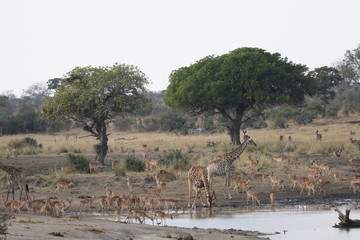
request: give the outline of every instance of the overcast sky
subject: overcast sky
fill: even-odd
[[[115,62],[136,65],[147,75],[151,82],[147,89],[154,91],[164,90],[168,85],[168,77],[172,71],[191,64],[209,55],[220,55],[241,47],[255,47],[262,48],[270,52],[277,52],[295,63],[305,64],[311,69],[323,66],[331,66],[337,61],[343,58],[345,51],[355,49],[360,43],[360,0],[354,0],[177,0],[15,0],[0,0],[0,77],[1,81],[0,94],[12,89],[19,97],[25,89],[36,83],[44,83],[49,79],[62,76],[77,66],[112,66]]]

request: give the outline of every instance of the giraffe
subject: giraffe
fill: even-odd
[[[255,142],[250,138],[249,138],[238,147],[234,150],[226,154],[217,156],[215,161],[212,161],[207,167],[207,173],[208,181],[211,188],[212,184],[212,177],[215,175],[224,175],[224,194],[225,198],[229,197],[230,200],[232,198],[230,192],[230,175],[232,167],[233,162],[242,154],[248,145],[252,145],[256,146]],[[226,196],[227,192],[229,194]]]
[[[190,208],[191,196],[192,190],[194,189],[196,193],[194,201],[192,207],[194,208],[198,197],[201,197],[202,204],[204,205],[202,197],[201,192],[200,193],[201,188],[205,188],[206,199],[208,207],[211,207],[212,200],[214,193],[210,188],[209,185],[205,169],[203,167],[199,166],[192,166],[188,172],[189,195],[188,207],[189,206]]]
[[[10,190],[10,186],[12,189],[12,193],[13,199],[14,201],[15,183],[17,183],[20,189],[20,199],[19,199],[21,202],[22,193],[25,188],[26,200],[29,200],[28,193],[28,186],[26,183],[26,176],[25,169],[23,168],[19,168],[3,164],[4,163],[0,162],[0,168],[6,172],[7,174],[7,188],[8,188],[6,201],[7,200],[8,200]]]

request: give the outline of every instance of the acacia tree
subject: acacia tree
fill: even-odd
[[[140,108],[148,101],[145,97],[146,90],[144,86],[148,83],[147,77],[136,66],[115,64],[113,66],[107,67],[77,67],[68,73],[62,78],[61,83],[56,89],[54,96],[46,99],[42,107],[43,112],[46,118],[50,120],[63,119],[70,119],[83,124],[83,129],[88,132],[100,142],[94,146],[96,153],[96,158],[103,166],[108,149],[108,141],[107,124],[117,116],[128,113],[131,113]]]
[[[231,138],[231,142],[235,144],[240,144],[240,128],[243,123],[253,117],[259,116],[267,106],[274,104],[287,103],[292,104],[300,102],[303,100],[306,94],[313,95],[316,91],[316,80],[306,74],[308,70],[306,66],[290,62],[285,58],[281,58],[279,53],[272,54],[262,49],[256,48],[240,48],[220,56],[208,56],[189,66],[181,68],[172,72],[169,78],[170,83],[166,91],[166,96],[165,103],[170,106],[183,108],[194,114],[220,114],[226,118],[225,126]]]
[[[336,94],[334,90],[334,87],[340,84],[343,80],[343,79],[338,70],[332,67],[322,66],[324,67],[316,68],[308,74],[310,75],[318,80],[318,89],[316,94],[320,99],[323,105],[322,114],[323,118],[326,114],[326,106],[331,102],[329,101],[335,98]]]

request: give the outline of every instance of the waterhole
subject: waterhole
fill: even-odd
[[[301,240],[305,239],[328,240],[358,240],[360,235],[360,229],[353,229],[347,230],[332,228],[335,224],[339,223],[338,216],[333,207],[311,206],[307,206],[297,205],[299,206],[283,207],[239,208],[214,208],[210,210],[206,208],[199,208],[195,210],[186,210],[182,212],[173,213],[174,219],[167,219],[165,225],[189,228],[194,228],[194,227],[206,229],[212,228],[223,229],[233,229],[251,231],[257,231],[263,233],[268,233],[267,237],[273,240]],[[360,210],[356,206],[351,204],[338,207],[343,213],[347,209],[351,209],[350,219],[360,219]],[[109,216],[105,219],[115,221],[114,217]],[[150,220],[146,220],[146,224],[152,224]],[[125,216],[121,216],[121,220],[125,220]]]

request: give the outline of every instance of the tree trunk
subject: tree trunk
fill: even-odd
[[[241,144],[240,137],[240,132],[241,122],[235,121],[230,122],[232,123],[231,126],[226,127],[228,128],[229,136],[230,134],[231,143],[235,145],[239,145]]]
[[[340,221],[340,223],[338,224],[334,224],[336,225],[332,227],[339,228],[359,228],[360,226],[360,220],[352,220],[349,218],[350,212],[350,210],[346,210],[345,216],[337,207],[335,210],[336,211],[337,211],[339,215],[338,217]]]
[[[100,165],[105,166],[105,158],[107,154],[108,150],[108,143],[107,130],[105,122],[101,122],[96,130],[97,130],[98,135],[97,137],[99,141],[99,144],[97,145],[97,149],[96,153],[97,155],[95,159],[100,162]]]

